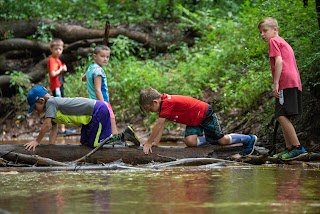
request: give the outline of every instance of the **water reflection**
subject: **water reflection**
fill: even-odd
[[[195,167],[182,167],[164,170],[130,171],[67,172],[38,173],[34,172],[28,173],[6,173],[0,174],[0,207],[12,213],[228,213],[318,213],[320,204],[319,195],[319,170],[308,170],[277,167],[273,166],[265,167],[232,167],[210,170],[200,170]]]

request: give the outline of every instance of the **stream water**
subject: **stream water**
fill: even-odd
[[[58,213],[144,213],[222,213],[226,214],[269,213],[319,213],[320,207],[320,170],[315,168],[307,168],[284,165],[279,166],[273,165],[249,166],[222,166],[213,168],[187,167],[174,167],[158,170],[118,170],[96,171],[60,172],[10,172],[0,173],[0,213]]]

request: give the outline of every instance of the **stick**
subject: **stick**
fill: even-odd
[[[112,141],[110,141],[113,136],[114,135],[110,135],[109,137],[105,139],[101,142],[100,141],[99,145],[87,154],[84,156],[76,160],[71,162],[72,163],[76,163],[87,159],[88,158],[98,150],[104,145],[109,143]]]
[[[185,159],[180,159],[178,160],[165,163],[157,164],[147,167],[150,168],[160,168],[172,166],[177,165],[187,165],[206,164],[210,163],[209,164],[213,163],[222,162],[234,163],[239,164],[239,162],[230,161],[213,158],[183,158]]]
[[[279,125],[279,122],[276,120],[273,132],[272,141],[272,146],[269,151],[268,154],[270,156],[276,153],[276,138]]]
[[[68,164],[61,162],[57,161],[47,158],[42,157],[37,155],[29,155],[18,153],[5,151],[1,151],[0,153],[2,157],[6,160],[10,159],[11,161],[15,160],[17,162],[18,160],[23,162],[35,164],[44,166],[65,166]],[[6,157],[8,158],[5,158]]]
[[[103,45],[104,45],[108,46],[109,40],[108,42],[109,38],[110,25],[109,21],[106,21],[105,28],[104,37],[103,41]]]

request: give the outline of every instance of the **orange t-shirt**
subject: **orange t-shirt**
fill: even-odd
[[[51,90],[55,90],[57,88],[61,87],[61,84],[59,80],[59,75],[52,77],[50,74],[51,71],[55,71],[59,69],[63,64],[61,60],[52,56],[50,56],[48,60],[48,69],[50,81],[50,88]]]

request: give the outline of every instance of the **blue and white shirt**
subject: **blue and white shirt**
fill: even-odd
[[[97,64],[93,63],[88,68],[86,72],[86,80],[89,96],[90,99],[94,99],[97,100],[97,99],[94,86],[94,78],[98,77],[96,76],[102,76],[101,91],[105,102],[109,102],[109,96],[107,84],[107,78],[105,73],[102,67]]]

